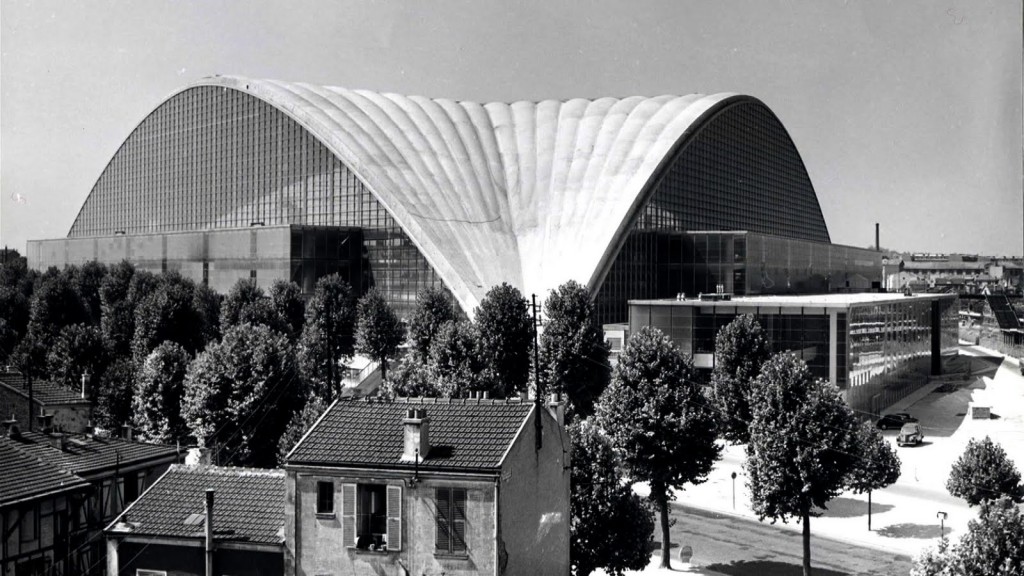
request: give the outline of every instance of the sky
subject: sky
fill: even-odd
[[[1022,4],[1014,0],[784,0],[494,1],[486,0],[374,1],[3,0],[0,4],[0,243],[24,251],[26,240],[65,237],[94,182],[134,127],[176,89],[217,73],[484,102],[616,96],[735,92],[757,96],[780,118],[800,152],[816,190],[833,242],[866,247],[874,243],[874,222],[880,222],[882,246],[903,251],[1019,255],[1024,253],[1024,187],[1022,183]]]

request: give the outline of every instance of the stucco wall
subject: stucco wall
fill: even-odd
[[[47,405],[44,410],[54,415],[53,425],[56,430],[72,433],[84,433],[91,415],[91,406],[87,404]],[[24,396],[0,385],[0,417],[7,419],[13,416],[22,430],[28,430],[30,413],[28,406],[28,399]],[[38,414],[42,406],[37,400],[31,414]],[[38,421],[32,421],[33,430],[40,430]]]
[[[414,487],[408,478],[397,475],[351,475],[289,471],[287,481],[288,510],[286,514],[286,538],[290,553],[294,554],[295,574],[301,576],[325,574],[363,575],[402,574],[402,566],[411,574],[433,574],[462,575],[495,574],[494,480],[484,478],[459,480],[424,474]],[[342,485],[346,483],[370,483],[402,486],[402,550],[395,552],[371,552],[342,546]],[[467,553],[463,555],[435,554],[435,489],[439,487],[459,487],[467,489],[466,515]],[[335,515],[316,515],[317,481],[334,481]]]
[[[544,410],[542,414],[542,447],[540,451],[535,450],[535,425],[532,416],[506,457],[502,470],[500,484],[500,539],[505,553],[498,555],[508,560],[501,576],[528,575],[567,576],[570,572],[569,524],[570,472],[568,468],[570,444],[564,429]]]

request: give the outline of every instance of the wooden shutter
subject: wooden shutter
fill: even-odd
[[[452,503],[451,526],[452,552],[465,552],[467,549],[465,524],[466,524],[466,489],[452,489]]]
[[[439,551],[450,551],[450,530],[449,525],[450,503],[450,488],[437,488],[435,492],[436,511],[435,520],[435,548]]]
[[[342,543],[344,547],[356,547],[356,500],[357,486],[354,484],[342,484]]]
[[[402,486],[388,485],[386,503],[387,522],[386,526],[387,532],[387,546],[388,550],[401,550],[402,540],[401,536],[402,532]]]

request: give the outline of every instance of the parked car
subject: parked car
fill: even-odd
[[[897,438],[897,444],[900,446],[911,444],[916,446],[923,440],[923,436],[920,425],[917,423],[908,423],[903,425]]]
[[[915,423],[919,420],[908,413],[901,412],[884,415],[877,421],[877,427],[880,429],[899,429],[908,423]]]

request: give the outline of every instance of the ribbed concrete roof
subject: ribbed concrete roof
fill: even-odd
[[[318,138],[367,185],[439,273],[466,311],[472,311],[489,288],[506,280],[528,293],[542,294],[571,278],[588,284],[593,291],[602,280],[659,168],[704,116],[728,100],[751,98],[731,94],[587,99],[483,104],[237,77],[217,77],[200,80],[192,86],[221,86],[246,92],[282,110]]]

